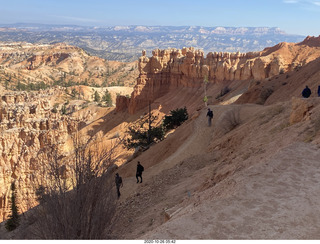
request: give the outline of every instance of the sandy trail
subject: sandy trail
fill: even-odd
[[[237,175],[233,180],[237,188],[231,196],[216,200],[211,197],[197,205],[191,204],[163,225],[143,236],[142,239],[320,239],[320,233],[318,227],[320,223],[320,171],[319,162],[320,152],[316,146],[304,143],[294,143],[281,150],[268,160],[255,165]],[[208,189],[206,195],[213,189]]]
[[[151,182],[154,177],[164,171],[169,170],[184,160],[200,154],[204,154],[206,151],[212,137],[214,129],[214,121],[219,117],[220,113],[224,110],[222,106],[209,106],[214,112],[214,116],[211,127],[208,126],[206,114],[208,110],[205,108],[200,111],[198,117],[193,121],[192,130],[192,134],[188,138],[174,153],[164,160],[157,164],[147,169],[143,172],[143,176],[144,182]],[[122,195],[120,200],[123,201],[140,191],[143,184],[136,184],[136,180],[135,176],[131,177],[126,177],[124,186],[121,189],[121,193]]]

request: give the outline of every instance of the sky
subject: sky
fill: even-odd
[[[135,25],[158,26],[195,26],[214,27],[218,26],[229,27],[277,27],[289,34],[295,34],[316,36],[320,36],[320,0],[193,0],[103,0],[0,0],[0,24],[31,23],[95,26]]]

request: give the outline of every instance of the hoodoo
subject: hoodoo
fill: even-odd
[[[139,59],[139,76],[137,79],[137,83],[130,98],[118,96],[117,100],[117,111],[123,111],[127,110],[131,114],[147,106],[149,101],[153,101],[162,96],[172,89],[180,87],[200,87],[207,76],[209,83],[217,83],[226,81],[249,80],[261,80],[272,77],[281,73],[294,70],[295,68],[314,60],[320,55],[320,51],[316,48],[320,43],[319,38],[313,38],[307,37],[303,42],[295,44],[293,43],[281,43],[273,47],[267,48],[260,52],[238,53],[219,52],[209,53],[205,56],[203,51],[191,48],[161,50],[157,49],[153,51],[152,57],[148,58],[145,51],[142,51],[142,55]],[[300,55],[307,52],[313,53],[310,55]]]

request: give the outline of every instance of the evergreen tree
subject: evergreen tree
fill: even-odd
[[[61,114],[64,115],[67,113],[67,109],[65,104],[63,104],[61,110]]]
[[[11,215],[8,217],[10,217],[5,224],[5,228],[9,231],[11,231],[15,229],[19,226],[19,220],[18,209],[16,203],[16,191],[14,181],[11,185],[11,189],[12,193],[11,198]]]
[[[107,106],[111,107],[112,105],[112,101],[111,94],[107,91],[109,90],[106,90],[104,95],[102,99],[106,102]]]
[[[95,102],[99,102],[101,99],[101,98],[98,92],[96,91],[95,90],[94,96],[94,100]]]
[[[182,123],[188,119],[188,113],[186,107],[170,111],[170,115],[166,115],[163,121],[163,125],[166,130],[172,129],[177,127],[181,125]]]

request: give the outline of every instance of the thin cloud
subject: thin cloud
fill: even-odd
[[[320,1],[316,0],[283,0],[283,3],[292,4],[297,4],[312,5],[320,6]]]
[[[320,6],[320,0],[283,0],[282,2],[286,4],[293,4],[297,5],[302,8],[313,11],[318,11]]]
[[[312,3],[317,6],[320,6],[320,1],[313,1]]]
[[[300,2],[297,0],[285,0],[282,2],[289,4],[295,4]]]

